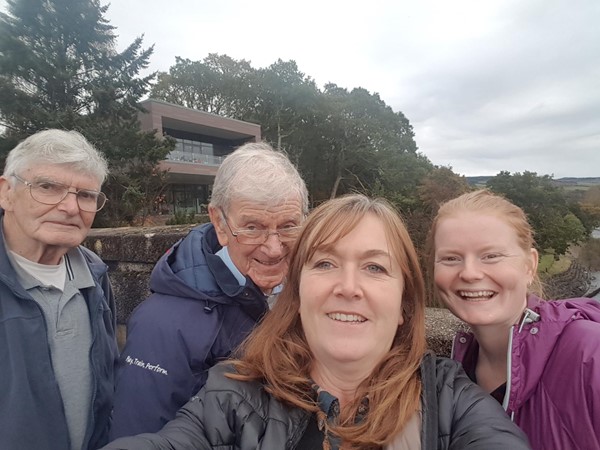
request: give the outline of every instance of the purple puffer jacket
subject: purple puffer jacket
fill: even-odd
[[[600,449],[600,302],[583,298],[554,301],[544,301],[531,295],[528,300],[528,307],[520,324],[513,326],[509,343],[507,386],[503,406],[514,421],[527,435],[534,450],[571,449]],[[473,352],[478,352],[478,345],[471,333],[458,332],[454,340],[452,358],[461,362]]]

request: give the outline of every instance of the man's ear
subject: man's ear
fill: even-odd
[[[11,185],[8,179],[3,176],[0,176],[0,207],[6,211],[12,211],[13,207],[13,199],[14,189]]]
[[[209,216],[211,222],[215,228],[218,240],[221,246],[224,247],[228,245],[229,239],[229,235],[227,231],[227,226],[224,221],[223,216],[220,209],[213,206],[209,204],[208,209]]]

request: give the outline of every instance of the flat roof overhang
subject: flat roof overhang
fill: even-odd
[[[205,165],[194,163],[184,163],[166,160],[159,163],[160,170],[168,170],[167,179],[169,183],[184,184],[213,184],[218,167]]]
[[[261,136],[261,126],[256,124],[228,118],[205,112],[172,104],[158,100],[148,99],[139,104],[148,111],[140,115],[142,126],[145,130],[155,129],[161,132],[166,128],[206,135],[229,140],[248,140],[259,141]]]

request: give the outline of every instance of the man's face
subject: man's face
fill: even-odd
[[[281,284],[287,274],[290,252],[294,242],[281,242],[277,234],[270,234],[265,242],[261,244],[241,244],[231,231],[235,232],[244,229],[254,229],[267,230],[272,233],[285,228],[300,226],[303,219],[302,207],[300,199],[294,197],[276,206],[268,206],[249,200],[235,200],[231,202],[229,211],[225,213],[227,224],[220,210],[212,208],[210,212],[211,220],[215,227],[220,244],[228,247],[229,254],[234,264],[242,274],[251,278],[258,287],[266,293],[270,292],[275,286]]]
[[[8,179],[0,178],[0,205],[5,211],[4,225],[5,235],[11,250],[35,262],[53,264],[57,253],[61,256],[70,248],[78,246],[86,237],[91,227],[96,213],[83,211],[79,208],[76,196],[69,194],[59,203],[55,205],[42,204],[32,198],[28,186],[17,180],[12,187]],[[24,180],[33,183],[47,181],[58,183],[71,187],[71,191],[82,189],[100,191],[100,182],[89,175],[80,173],[66,165],[45,165],[31,168],[16,175]],[[45,254],[51,260],[46,260]]]

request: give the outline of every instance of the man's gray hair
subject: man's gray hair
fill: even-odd
[[[105,157],[88,142],[83,135],[75,131],[67,131],[56,129],[50,129],[38,132],[28,137],[11,150],[7,157],[3,175],[7,178],[13,174],[19,174],[30,168],[43,165],[68,165],[76,170],[93,176],[102,184],[106,179],[108,172],[108,166]]]
[[[275,150],[268,143],[248,143],[243,145],[226,157],[218,169],[214,183],[210,203],[213,207],[222,209],[225,213],[229,213],[229,206],[234,199],[243,199],[266,205],[277,205],[291,198],[298,198],[301,202],[302,210],[305,216],[308,212],[308,194],[306,186],[298,171],[285,154]]]

